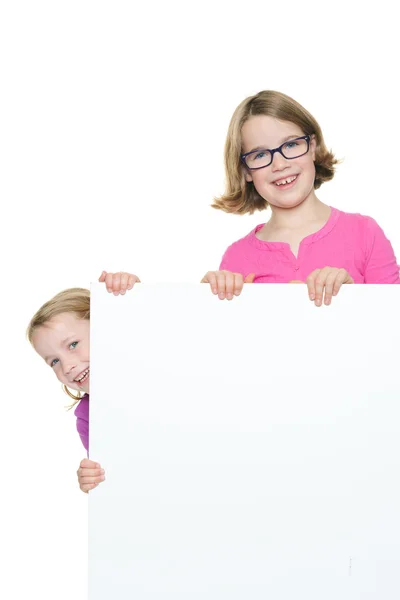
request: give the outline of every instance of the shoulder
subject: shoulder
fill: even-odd
[[[380,229],[378,224],[372,217],[358,213],[350,213],[342,211],[335,209],[338,214],[338,221],[342,226],[355,227],[362,229],[369,230]]]
[[[379,225],[376,220],[369,216],[358,213],[349,213],[341,211],[338,211],[338,218],[337,222],[339,230],[350,233],[354,238],[355,241],[366,243],[373,242],[374,238],[384,236],[383,230]]]
[[[242,254],[245,249],[251,247],[255,238],[255,234],[258,230],[264,226],[264,223],[258,225],[248,233],[244,236],[231,244],[225,251],[223,259],[227,258],[234,257]]]
[[[89,395],[85,394],[80,401],[76,408],[74,412],[74,414],[77,418],[78,419],[89,420]]]

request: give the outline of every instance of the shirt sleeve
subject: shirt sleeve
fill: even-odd
[[[364,277],[365,283],[396,284],[400,284],[399,267],[392,247],[390,242],[386,237],[383,231],[373,218],[368,218],[367,225],[367,233],[366,256],[365,270]]]
[[[225,252],[220,263],[219,270],[224,270],[229,271],[235,273],[241,273],[243,277],[246,277],[250,271],[242,254],[241,256],[241,249],[238,244],[234,244],[229,246]]]
[[[76,427],[81,440],[83,445],[87,452],[89,447],[89,401],[87,398],[83,398],[79,403],[77,407],[74,412],[76,419]]]
[[[226,251],[223,256],[220,263],[219,270],[224,270],[231,271],[231,270],[228,258],[228,251]]]
[[[87,452],[88,452],[89,433],[89,424],[85,419],[78,417],[77,416],[76,427],[77,425],[77,430],[78,432],[83,445]]]

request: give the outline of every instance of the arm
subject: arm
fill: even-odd
[[[364,277],[365,283],[396,284],[400,283],[399,269],[393,249],[390,242],[386,237],[383,231],[373,218],[367,218],[366,231],[365,268]]]
[[[89,422],[84,419],[80,417],[77,417],[76,425],[77,429],[78,432],[83,445],[87,452],[88,452],[89,442]]]
[[[88,451],[89,445],[89,396],[85,396],[85,397],[81,399],[74,412],[76,419],[76,427],[84,448]]]

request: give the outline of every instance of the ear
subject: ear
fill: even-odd
[[[242,168],[245,179],[248,183],[253,181],[253,178],[250,171],[245,167],[243,166]]]
[[[310,149],[312,157],[312,159],[315,163],[316,158],[316,154],[317,144],[315,134],[312,134],[310,138]]]

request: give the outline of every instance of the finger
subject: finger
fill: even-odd
[[[100,282],[104,282],[105,280],[106,275],[106,271],[102,271],[102,272],[98,280]]]
[[[78,478],[80,479],[83,477],[101,477],[105,473],[104,469],[97,469],[83,468],[79,468],[77,472]]]
[[[235,282],[235,274],[231,272],[226,272],[225,282],[225,286],[226,298],[230,301],[233,297],[234,288]]]
[[[320,269],[317,269],[310,273],[306,280],[306,283],[308,288],[308,292],[310,300],[315,300],[315,280],[317,276],[320,272]]]
[[[116,297],[119,294],[121,286],[121,273],[119,272],[113,274],[112,287],[113,293]]]
[[[320,270],[315,279],[314,285],[315,293],[315,300],[314,302],[316,306],[321,306],[322,304],[323,295],[326,277],[328,273],[324,270]]]
[[[120,291],[121,295],[124,295],[126,292],[128,284],[129,276],[129,274],[124,272],[122,272],[120,278]]]
[[[113,273],[106,273],[105,282],[107,291],[110,292],[114,291],[113,290]]]
[[[80,485],[80,489],[85,493],[87,493],[98,486],[99,484],[97,483],[93,483],[95,484]]]
[[[217,271],[216,273],[218,296],[221,300],[225,298],[226,273],[228,272],[222,271]]]
[[[256,273],[251,273],[247,275],[244,280],[244,283],[253,283],[256,275],[254,274]]]
[[[129,290],[132,289],[135,283],[140,282],[140,280],[137,276],[133,274],[129,274],[127,289]]]
[[[333,295],[336,296],[341,288],[342,284],[354,284],[354,280],[353,279],[345,269],[339,269],[337,279],[336,277],[335,283],[333,289]]]
[[[347,280],[348,276],[348,275],[347,271],[343,269],[339,269],[336,276],[333,287],[333,295],[336,296],[339,292],[342,285]]]
[[[81,485],[97,483],[100,483],[105,480],[105,475],[101,475],[96,477],[91,477],[87,476],[79,478],[79,484]]]
[[[98,463],[87,458],[83,458],[80,464],[80,467],[85,468],[101,468],[101,465]]]
[[[234,285],[233,292],[235,296],[236,296],[240,295],[241,291],[242,291],[244,282],[242,274],[238,273],[234,273]]]
[[[217,281],[216,272],[212,271],[206,273],[204,277],[202,278],[201,283],[209,283],[212,291],[212,293],[216,295],[218,292],[218,286]]]
[[[335,269],[330,271],[326,278],[325,287],[324,304],[326,305],[330,305],[332,298],[333,291],[335,282],[338,275],[338,271],[339,270]]]

